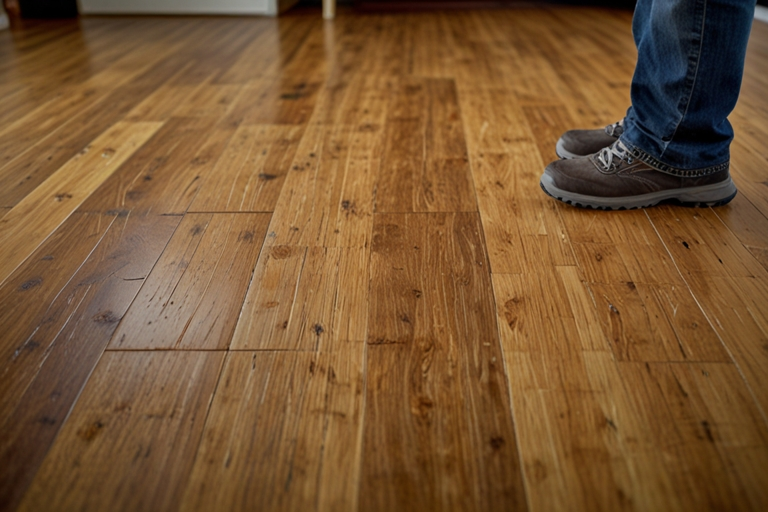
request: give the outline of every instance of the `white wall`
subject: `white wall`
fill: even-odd
[[[79,0],[80,13],[85,14],[261,14],[276,15],[276,0]]]

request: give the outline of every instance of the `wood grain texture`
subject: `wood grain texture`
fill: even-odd
[[[97,188],[139,148],[159,127],[158,123],[137,123],[127,124],[119,123],[95,140],[78,155],[27,196],[0,220],[0,243],[4,248],[2,261],[0,265],[0,282],[6,279],[15,268],[52,232]]]
[[[739,104],[729,118],[735,129],[730,170],[740,193],[729,205],[713,209],[658,208],[625,212],[598,212],[568,207],[541,193],[538,179],[564,129],[604,127],[625,115],[636,54],[627,10],[531,4],[508,9],[366,14],[343,9],[331,24],[310,10],[293,10],[280,17],[85,17],[78,20],[26,20],[12,31],[0,31],[0,234],[11,228],[14,242],[0,241],[0,267],[9,265],[0,297],[0,510],[48,510],[176,509],[299,510],[767,510],[768,392],[768,178],[766,173],[768,24],[753,26]],[[115,150],[143,125],[147,138],[105,174],[100,150],[79,153],[104,136]],[[99,172],[80,164],[91,158]]]
[[[147,51],[150,55],[139,52],[131,56],[132,60],[140,62],[131,64],[138,67],[138,73],[127,82],[119,83],[125,77],[118,67],[118,79],[119,87],[114,87],[114,80],[107,76],[98,81],[106,81],[106,87],[110,87],[108,96],[85,107],[76,115],[67,118],[67,122],[43,138],[32,147],[19,155],[14,150],[13,155],[18,157],[9,162],[0,173],[0,205],[14,205],[31,192],[64,164],[77,156],[80,151],[124,117],[135,104],[175,73],[182,64],[161,58],[171,51],[170,47],[158,52]]]
[[[178,224],[179,218],[169,217],[123,215],[118,218],[75,214],[18,270],[0,291],[4,305],[14,302],[3,317],[2,382],[0,386],[0,427],[4,433],[0,447],[0,455],[4,462],[0,471],[0,503],[11,510],[22,497],[126,310]]]
[[[377,188],[376,212],[401,212],[477,211],[473,182],[470,175],[466,145],[455,85],[451,80],[424,79],[412,79],[403,81],[393,94],[386,122],[386,139]]]
[[[506,365],[514,379],[510,381],[528,493],[533,509],[653,509],[688,510],[692,508],[723,507],[731,499],[737,508],[747,510],[764,500],[761,486],[749,484],[751,477],[736,476],[764,460],[762,441],[757,440],[765,434],[761,414],[734,365],[713,363],[672,364],[668,363],[617,363],[604,336],[602,344],[594,344],[595,336],[579,326],[586,319],[573,316],[575,301],[564,307],[553,297],[552,287],[571,287],[568,268],[559,268],[559,276],[544,290],[536,289],[528,276],[493,275]],[[712,433],[722,428],[729,431],[733,413],[745,431],[744,443],[760,446],[752,460],[741,447]],[[734,395],[713,397],[720,385]],[[731,483],[717,487],[718,480]],[[568,293],[575,298],[578,289]],[[739,490],[743,484],[751,488]]]
[[[378,214],[375,220],[371,267],[371,299],[368,340],[366,414],[360,508],[366,510],[421,510],[432,507],[450,509],[518,509],[526,506],[521,478],[497,331],[494,324],[489,267],[481,240],[478,214],[459,213],[451,214]]]
[[[231,350],[289,350],[333,352],[349,342],[359,342],[365,340],[369,251],[363,249],[339,248],[274,246],[264,249],[257,265],[231,344]]]
[[[202,178],[212,170],[234,132],[234,128],[219,125],[217,118],[174,118],[163,124],[162,128],[146,144],[82,204],[81,211],[119,211],[150,212],[168,214],[185,213],[198,192]]]
[[[257,126],[241,125],[235,133],[212,171],[204,180],[200,190],[190,206],[190,211],[214,212],[237,211],[273,211],[284,183],[303,133],[303,129],[299,127],[276,125],[261,125]]]
[[[182,510],[347,510],[354,508],[358,493],[355,479],[360,467],[363,384],[363,343],[358,343],[337,354],[318,354],[287,352],[232,352],[228,356],[189,484],[181,506]],[[244,486],[241,479],[248,481],[250,485]]]
[[[118,328],[110,345],[111,349],[151,350],[162,349],[200,350],[224,349],[228,347],[266,231],[269,216],[265,214],[191,214],[184,217],[169,244],[153,270],[144,282],[140,292]]]
[[[379,167],[376,157],[378,134],[345,125],[331,127],[311,124],[304,134],[276,205],[272,223],[269,229],[268,245],[274,245],[369,248],[372,226],[376,175]]]
[[[105,510],[169,509],[179,501],[188,477],[201,436],[209,404],[219,376],[223,355],[219,352],[191,352],[175,353],[122,352],[105,354],[21,504],[18,510]],[[114,386],[115,379],[120,382],[121,386]],[[117,466],[121,471],[109,471]]]

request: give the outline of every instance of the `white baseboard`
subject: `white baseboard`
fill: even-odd
[[[757,20],[768,23],[768,7],[759,5],[755,6],[755,13],[754,18]]]
[[[4,12],[0,12],[0,30],[7,29],[9,26],[9,20],[6,13]]]

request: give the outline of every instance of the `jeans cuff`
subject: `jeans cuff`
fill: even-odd
[[[729,161],[724,162],[716,165],[698,169],[681,169],[665,164],[653,156],[622,139],[622,143],[630,150],[633,158],[642,161],[658,171],[671,175],[686,178],[691,178],[707,176],[729,169]]]

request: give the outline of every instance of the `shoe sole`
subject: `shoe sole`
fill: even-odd
[[[711,207],[724,205],[731,201],[737,194],[737,190],[730,177],[723,182],[697,187],[665,190],[657,192],[633,196],[621,197],[601,197],[578,194],[561,190],[555,186],[551,176],[545,174],[541,176],[540,185],[545,193],[558,200],[577,207],[605,210],[625,210],[643,208],[657,205],[661,203],[669,203],[689,207]]]

